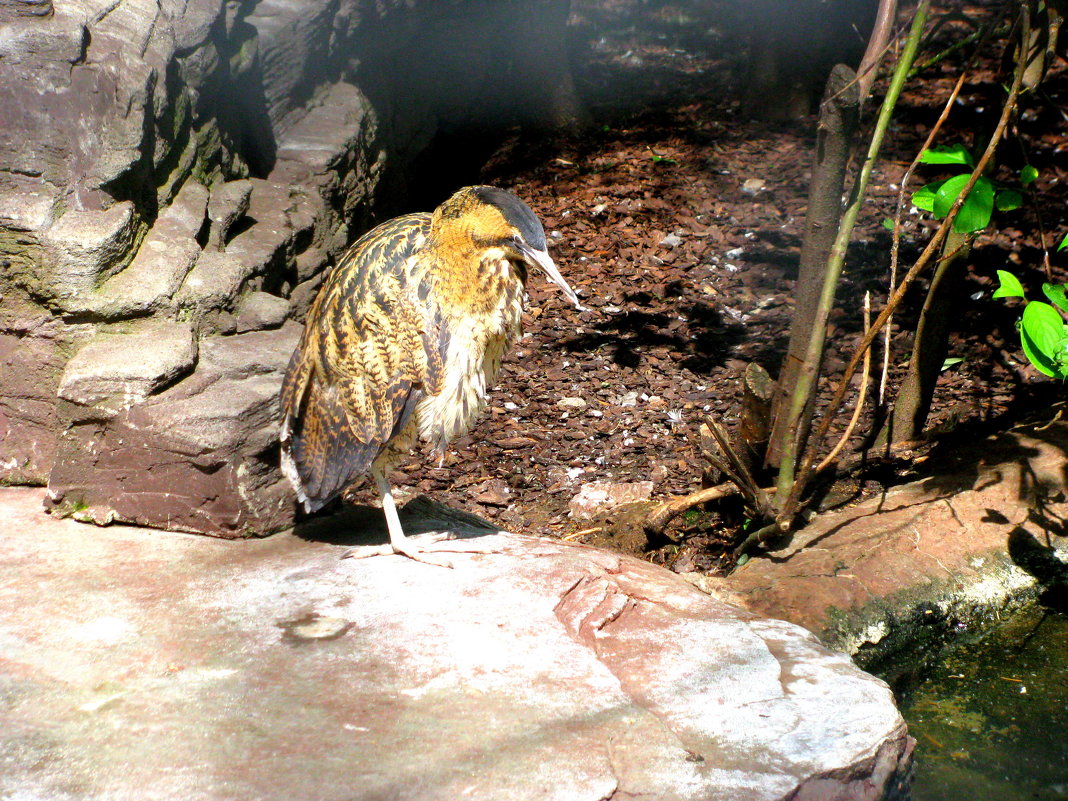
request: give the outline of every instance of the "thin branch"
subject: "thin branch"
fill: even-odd
[[[647,536],[653,537],[662,535],[668,524],[677,517],[693,507],[739,494],[741,490],[732,480],[715,486],[703,489],[682,497],[671,499],[660,504],[648,514],[643,524],[643,528]]]
[[[890,46],[891,33],[897,12],[897,0],[880,0],[876,18],[864,55],[857,70],[860,100],[862,104],[870,92],[879,65]]]
[[[750,533],[746,537],[734,550],[734,555],[739,558],[750,549],[753,545],[762,543],[774,536],[783,533],[785,529],[779,522],[773,522],[756,531]]]
[[[896,288],[896,281],[899,262],[899,251],[901,224],[907,186],[924,152],[930,148],[948,117],[953,106],[966,79],[966,73],[962,73],[944,106],[941,114],[901,180],[898,194],[891,248],[891,268],[889,292],[892,296]],[[887,320],[884,330],[884,354],[879,392],[879,406],[884,405],[889,365],[890,347],[890,334],[892,326],[892,314]]]
[[[920,73],[936,65],[953,54],[982,38],[989,31],[992,26],[984,25],[964,38],[952,44],[947,48],[926,61],[914,66],[909,75],[910,78],[914,77]]]
[[[871,348],[865,352],[859,395],[854,412],[844,432],[836,444],[815,470],[816,474],[821,472],[836,460],[838,455],[848,441],[860,418],[865,402],[870,375],[871,359]],[[871,319],[871,313],[870,292],[865,292],[864,303],[864,317],[865,333],[870,329]]]
[[[756,507],[757,512],[766,513],[768,506],[767,497],[757,485],[747,466],[734,449],[723,430],[716,421],[709,417],[706,422],[721,451],[730,463],[730,470],[728,474],[740,487],[747,499]]]

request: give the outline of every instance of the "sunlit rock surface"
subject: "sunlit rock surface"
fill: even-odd
[[[393,556],[340,560],[345,545],[384,536],[378,512],[368,509],[290,536],[236,543],[114,526],[87,538],[84,527],[40,514],[40,489],[0,491],[0,797],[82,799],[367,799],[604,800],[903,799],[912,746],[887,686],[826,649],[796,625],[762,618],[717,601],[656,566],[578,545],[499,534],[425,504],[405,518],[410,531],[453,528],[472,538],[450,541],[452,570]]]

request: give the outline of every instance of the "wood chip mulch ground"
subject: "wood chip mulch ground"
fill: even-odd
[[[653,501],[700,489],[703,468],[696,446],[698,425],[710,414],[730,429],[738,422],[741,370],[754,360],[776,375],[787,343],[814,140],[815,118],[785,125],[753,121],[741,111],[731,55],[701,20],[678,21],[675,29],[644,11],[645,3],[575,2],[581,65],[576,78],[597,124],[583,136],[546,143],[517,135],[498,151],[479,179],[512,188],[531,203],[545,225],[553,256],[590,311],[576,312],[542,276],[531,276],[524,337],[506,360],[486,414],[470,435],[456,442],[441,468],[415,457],[395,475],[395,486],[471,511],[513,531],[560,536],[641,553],[647,545],[634,519],[617,515],[591,521],[569,518],[569,504],[587,482],[652,482]],[[1008,265],[1036,289],[1043,279],[1039,235],[1068,230],[1065,184],[1068,162],[1063,109],[1068,107],[1068,85],[1062,60],[1039,97],[1031,97],[1016,127],[1021,139],[1004,145],[1004,179],[1026,159],[1041,171],[1032,195],[1039,201],[1002,218],[976,243],[949,353],[956,361],[943,372],[929,426],[986,433],[1055,398],[1059,390],[1025,366],[1012,325],[1018,312],[990,298],[996,268]],[[893,214],[901,178],[945,102],[960,65],[951,61],[922,74],[905,95],[854,238],[824,364],[832,375],[843,367],[861,330],[861,298],[870,290],[877,311],[887,295],[890,235],[881,222]],[[715,569],[744,520],[728,510],[724,515],[691,515],[672,531],[679,542],[648,555],[677,569]],[[941,141],[970,141],[985,102],[997,113],[997,59],[974,73]],[[920,292],[895,324],[892,380],[902,374],[921,297]],[[901,256],[906,267],[930,235],[930,215],[908,214]],[[1052,261],[1062,280],[1068,260],[1063,253]]]

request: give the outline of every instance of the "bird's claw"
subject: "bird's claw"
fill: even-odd
[[[349,548],[341,555],[340,559],[362,559],[391,554],[394,552],[392,548],[388,545],[378,545],[372,546],[368,545]]]
[[[399,548],[395,549],[390,544],[374,546],[360,546],[348,549],[341,555],[340,559],[365,559],[378,556],[383,556],[395,554],[404,556],[415,561],[440,567],[453,568],[454,566],[449,560],[442,558],[435,558],[417,547]]]
[[[443,567],[451,569],[455,567],[451,561],[442,557],[436,557],[417,547],[412,547],[408,547],[394,548],[394,553],[405,556],[415,561],[435,566]]]
[[[403,555],[415,561],[440,567],[453,568],[454,564],[446,558],[436,557],[428,551],[440,543],[449,541],[454,538],[450,532],[440,532],[433,535],[424,535],[419,538],[425,542],[406,541],[401,543],[369,546],[359,546],[346,550],[340,558],[344,559],[349,558],[360,559],[393,554]],[[445,549],[454,552],[465,552],[461,549]]]

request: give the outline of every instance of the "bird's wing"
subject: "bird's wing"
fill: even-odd
[[[413,270],[414,254],[425,239],[430,215],[419,214],[396,218],[374,229],[356,243],[331,272],[310,311],[302,339],[292,359],[282,388],[283,430],[283,458],[289,460],[288,471],[309,511],[320,508],[366,471],[392,438],[401,432],[422,395],[439,391],[443,373],[444,329],[429,300],[430,290],[418,270]]]

